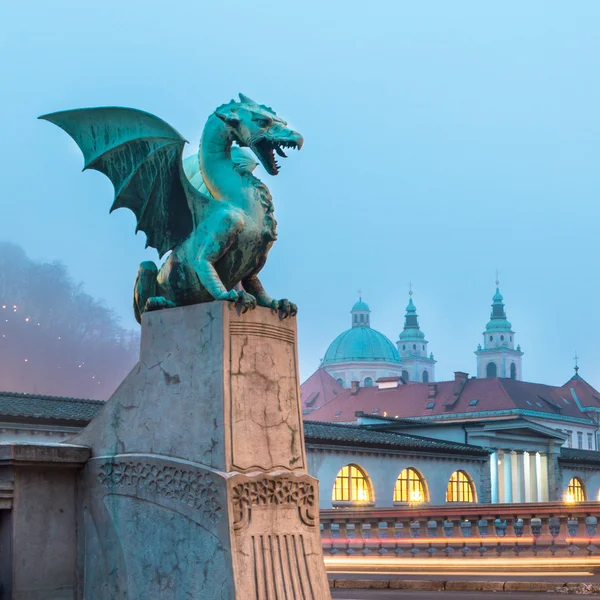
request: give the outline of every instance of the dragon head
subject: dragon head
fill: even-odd
[[[232,139],[241,147],[247,147],[252,150],[268,173],[273,176],[278,174],[280,168],[275,157],[275,153],[281,157],[286,158],[283,148],[301,149],[303,142],[303,136],[288,127],[286,121],[277,116],[274,110],[264,105],[260,105],[246,96],[240,93],[240,102],[232,101],[216,109],[215,114],[229,127]]]

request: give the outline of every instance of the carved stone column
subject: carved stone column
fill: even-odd
[[[299,393],[295,318],[282,321],[268,309],[258,309],[241,315],[227,303],[210,303],[143,314],[141,359],[100,413],[74,441],[91,447],[93,452],[81,482],[80,539],[80,586],[87,599],[178,600],[183,597],[217,600],[330,599],[330,594],[322,557],[318,518],[318,482],[307,474]]]

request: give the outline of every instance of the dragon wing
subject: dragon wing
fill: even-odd
[[[123,207],[133,210],[137,220],[136,232],[142,230],[147,236],[146,246],[155,247],[161,256],[185,240],[193,230],[193,219],[189,202],[208,200],[189,184],[182,171],[182,151],[186,141],[175,129],[154,115],[134,109],[118,107],[102,107],[63,111],[39,117],[51,122],[61,128],[73,138],[83,153],[85,162],[84,169],[94,169],[106,175],[114,185],[115,196],[111,211]]]

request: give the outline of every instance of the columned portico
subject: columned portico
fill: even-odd
[[[509,503],[541,502],[553,500],[556,494],[551,490],[555,477],[548,456],[559,449],[567,438],[563,433],[520,417],[513,419],[474,425],[468,429],[468,442],[493,449],[490,459],[490,472],[492,484],[492,502]]]

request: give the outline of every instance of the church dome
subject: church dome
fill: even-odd
[[[356,302],[352,308],[352,311],[366,311],[370,312],[370,308],[369,308],[368,304],[367,304],[361,300],[360,300]]]
[[[339,335],[330,345],[323,360],[323,365],[345,362],[374,361],[381,361],[393,363],[400,363],[399,355],[393,343],[383,334],[369,327],[354,327]]]

